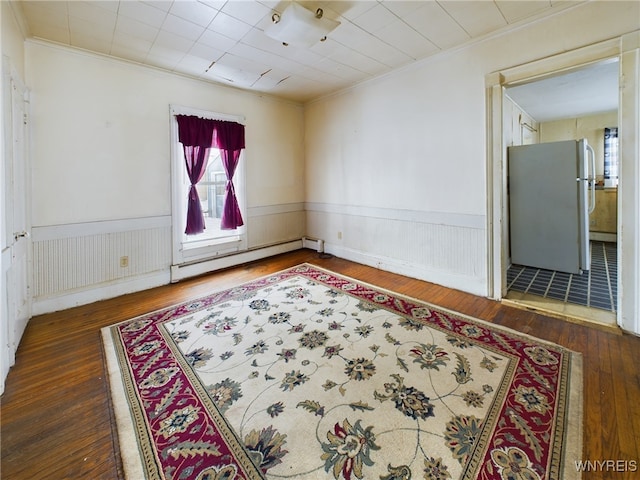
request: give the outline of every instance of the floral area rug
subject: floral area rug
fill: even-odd
[[[581,356],[555,345],[341,276],[311,265],[305,264],[200,299],[119,323],[103,330],[121,451],[127,478],[136,479],[345,479],[407,480],[412,479],[546,479],[579,478],[573,463],[581,457],[582,399]]]

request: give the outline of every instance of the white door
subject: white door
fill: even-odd
[[[0,284],[2,288],[2,310],[0,330],[0,394],[4,389],[4,381],[10,367],[15,361],[15,352],[31,315],[30,280],[30,227],[28,198],[29,178],[27,147],[27,114],[26,87],[14,76],[5,77],[3,93],[4,152],[2,183],[3,188],[2,211],[2,280]]]

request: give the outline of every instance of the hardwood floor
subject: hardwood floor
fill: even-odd
[[[640,479],[640,337],[620,335],[506,306],[494,301],[382,271],[337,258],[320,259],[314,251],[300,250],[183,282],[63,311],[34,317],[29,323],[17,353],[16,363],[9,373],[5,392],[1,398],[1,451],[0,478],[12,479],[110,479],[123,478],[110,402],[100,334],[100,328],[132,317],[229,287],[304,262],[309,262],[364,281],[557,343],[584,354],[584,440],[583,457],[576,460],[628,462],[603,465],[598,472],[584,473],[584,479]]]

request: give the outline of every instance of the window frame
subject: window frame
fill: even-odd
[[[198,262],[247,250],[246,180],[245,153],[243,149],[234,177],[235,192],[245,224],[232,232],[227,236],[192,242],[186,247],[184,240],[184,230],[186,222],[187,195],[184,189],[184,180],[186,173],[184,161],[184,154],[178,139],[178,127],[176,115],[191,115],[210,119],[232,121],[245,125],[245,117],[240,115],[232,115],[175,105],[170,105],[170,151],[171,173],[172,207],[172,264],[176,266]]]

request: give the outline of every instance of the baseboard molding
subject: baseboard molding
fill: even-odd
[[[487,287],[485,279],[459,275],[455,275],[427,268],[401,261],[388,257],[373,255],[333,244],[325,243],[324,248],[325,252],[332,254],[338,257],[390,272],[399,274],[422,280],[463,291],[483,297],[487,297]]]
[[[193,264],[182,266],[173,266],[169,269],[148,274],[89,286],[86,288],[67,291],[58,295],[45,296],[33,299],[32,312],[34,316],[62,310],[160,286],[198,275],[268,257],[296,250],[302,248],[302,239],[248,251]]]
[[[175,265],[171,266],[171,282],[177,282],[184,279],[249,262],[300,249],[303,245],[302,240],[295,240],[289,242],[247,251],[186,265]]]
[[[103,284],[93,285],[84,289],[67,292],[59,295],[55,295],[33,299],[32,308],[32,315],[39,315],[54,312],[111,298],[168,284],[170,280],[170,274],[169,270],[161,271],[133,278],[128,278]]]
[[[594,232],[590,232],[589,235],[589,240],[608,242],[617,242],[617,234],[613,233]]]

